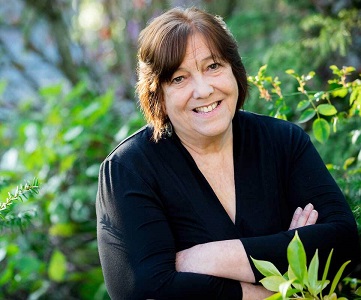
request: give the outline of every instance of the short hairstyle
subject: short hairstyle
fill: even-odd
[[[154,127],[153,138],[156,142],[160,139],[165,130],[168,121],[169,121],[164,109],[164,97],[162,88],[162,84],[171,80],[171,77],[181,64],[185,56],[188,38],[196,33],[200,33],[206,40],[212,56],[216,60],[223,60],[230,64],[238,86],[239,92],[237,103],[237,110],[241,108],[243,105],[248,93],[247,75],[239,53],[237,44],[233,36],[228,29],[221,17],[212,15],[199,9],[193,7],[188,9],[176,8],[172,9],[155,18],[141,31],[138,42],[138,81],[136,87],[136,93],[138,94],[140,106],[148,123]]]

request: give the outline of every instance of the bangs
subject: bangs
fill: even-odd
[[[166,82],[170,81],[172,76],[181,64],[184,58],[186,53],[187,43],[189,38],[192,34],[191,28],[185,24],[180,24],[166,35],[163,39],[159,46],[159,51],[158,58],[157,62],[154,67],[156,72],[159,74],[159,79],[160,83]]]
[[[221,46],[217,39],[213,40],[213,36],[209,30],[201,28],[195,28],[186,24],[181,24],[166,35],[159,47],[159,53],[157,63],[154,67],[159,76],[160,83],[170,82],[173,74],[174,74],[182,63],[186,54],[187,45],[192,35],[193,35],[197,32],[203,36],[211,53],[212,59],[216,62],[226,61],[226,57],[221,51]]]

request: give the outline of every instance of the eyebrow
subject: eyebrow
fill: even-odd
[[[210,55],[200,60],[202,61],[199,62],[205,62],[203,61],[211,60],[216,61],[215,58],[215,56],[211,54]],[[176,69],[174,73],[178,71],[186,70],[180,66],[180,67]],[[197,70],[198,68],[198,64],[196,64],[197,66]]]

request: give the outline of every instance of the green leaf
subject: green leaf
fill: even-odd
[[[281,300],[283,299],[281,293],[277,292],[279,293],[276,293],[272,295],[271,296],[264,299],[265,300]]]
[[[266,277],[261,280],[260,281],[265,288],[269,290],[274,292],[278,292],[280,284],[286,282],[286,278],[285,280],[282,276],[269,276],[267,277]]]
[[[255,266],[261,274],[265,276],[265,277],[269,276],[273,276],[273,275],[282,277],[282,275],[276,267],[270,262],[262,260],[257,260],[251,257],[252,260]]]
[[[287,250],[287,256],[289,263],[290,267],[294,273],[298,281],[305,284],[307,277],[306,258],[306,254],[302,243],[298,235],[298,234],[297,230],[294,237],[289,244]]]
[[[345,72],[348,73],[354,72],[356,70],[355,67],[349,66],[347,67],[345,67]]]
[[[279,290],[282,295],[283,298],[286,298],[287,296],[287,294],[292,284],[295,279],[291,279],[293,280],[289,280],[284,282],[279,285]]]
[[[291,108],[289,106],[285,105],[284,105],[280,108],[279,112],[284,115],[286,115],[290,113],[291,112]]]
[[[287,271],[288,278],[289,280],[293,280],[294,279],[293,283],[292,284],[295,288],[299,290],[303,290],[303,284],[301,284],[297,279],[289,264],[288,269],[288,273]]]
[[[330,264],[333,252],[333,249],[331,249],[330,253],[326,262],[325,268],[323,274],[321,282],[322,287],[324,285],[324,281],[325,282],[327,277]]]
[[[337,72],[338,71],[339,72],[340,71],[336,65],[331,65],[330,68],[332,71]]]
[[[354,163],[356,159],[355,157],[351,157],[347,159],[346,159],[343,165],[343,170],[347,170],[350,165],[352,165],[353,161]]]
[[[4,286],[7,283],[12,281],[14,277],[14,269],[13,265],[9,265],[5,268],[4,268],[3,272],[0,273],[0,286]]]
[[[310,120],[314,117],[316,113],[314,109],[312,108],[308,108],[310,109],[305,110],[301,115],[298,121],[298,123],[304,123]]]
[[[319,266],[318,249],[316,249],[316,251],[310,263],[308,270],[308,284],[309,290],[312,295],[316,296],[320,291],[318,291],[318,272]]]
[[[309,107],[310,103],[311,102],[307,100],[303,100],[299,102],[296,108],[297,111],[302,111],[308,107]]]
[[[48,274],[50,279],[56,282],[61,282],[64,280],[66,273],[67,269],[66,264],[66,258],[62,252],[58,250],[55,250],[51,256],[48,270]]]
[[[354,88],[350,96],[349,103],[350,107],[358,98],[361,98],[361,87],[357,88]]]
[[[313,132],[316,139],[318,141],[323,144],[325,142],[328,140],[330,133],[330,126],[328,122],[325,119],[319,118],[313,122]]]
[[[336,114],[337,113],[337,109],[332,105],[330,104],[322,104],[318,106],[317,109],[320,114],[327,116],[331,116]]]
[[[49,86],[41,88],[39,91],[40,95],[45,96],[43,97],[55,96],[59,96],[62,91],[62,84],[57,84],[55,85]]]
[[[49,234],[53,236],[67,237],[71,237],[74,234],[75,230],[75,224],[71,223],[58,223],[56,224],[55,224],[49,228]]]
[[[344,98],[348,93],[348,89],[346,88],[339,88],[341,89],[337,89],[333,91],[332,92],[332,96],[336,98],[337,97]]]
[[[359,287],[355,292],[356,295],[361,296],[361,287]]]
[[[349,261],[345,262],[340,268],[335,276],[333,281],[332,282],[329,294],[330,296],[333,293],[337,285],[341,278],[343,272],[345,268],[351,261],[350,259]]]

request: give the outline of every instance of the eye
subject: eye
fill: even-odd
[[[207,67],[211,70],[217,70],[220,66],[220,64],[218,63],[213,63]]]
[[[177,84],[181,83],[184,79],[184,76],[180,76],[173,78],[171,81],[172,83]]]

